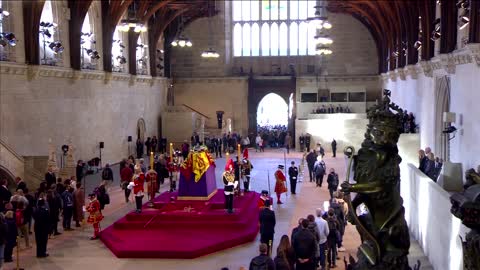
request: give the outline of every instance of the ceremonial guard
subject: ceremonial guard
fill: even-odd
[[[225,171],[222,175],[224,185],[225,205],[226,210],[229,214],[233,213],[233,199],[234,191],[239,183],[235,180],[234,170],[234,166],[233,162],[230,158],[226,163]]]
[[[250,175],[252,168],[253,170],[253,166],[251,163],[248,159],[248,150],[249,149],[245,148],[243,154],[243,159],[242,164],[243,162],[242,169],[242,175],[244,187],[244,192],[249,192],[250,182]]]
[[[239,194],[240,196],[240,183],[239,185],[241,175],[242,173],[242,164],[240,161],[240,157],[238,156],[236,156],[236,160],[233,164],[234,177],[235,181],[237,184],[234,190],[234,195],[238,196]]]
[[[270,200],[269,192],[266,190],[262,190],[261,192],[261,196],[259,197],[258,204],[257,204],[259,209],[263,209],[265,206],[265,202],[268,200]]]
[[[170,191],[168,192],[172,192],[176,190],[176,182],[177,182],[179,178],[180,168],[182,162],[180,158],[180,152],[176,151],[175,151],[173,155],[173,159],[170,159],[168,163],[168,168],[170,175]]]
[[[140,166],[136,164],[135,169],[135,174],[133,177],[133,182],[130,183],[130,188],[133,188],[134,196],[135,196],[136,208],[136,213],[141,213],[142,203],[144,195],[144,189],[145,175],[141,170]]]
[[[289,179],[290,180],[291,194],[295,195],[296,193],[296,188],[298,173],[298,169],[295,165],[295,163],[293,160],[291,163],[291,166],[288,171]]]
[[[97,198],[95,193],[91,193],[90,195],[89,193],[89,198],[90,202],[86,209],[89,214],[89,218],[88,216],[87,222],[93,225],[94,231],[94,236],[89,239],[93,240],[98,239],[100,232],[100,223],[103,218],[104,218],[101,212],[100,205],[100,203]]]
[[[276,182],[274,191],[277,195],[277,204],[282,204],[281,199],[280,201],[281,194],[287,192],[286,183],[286,178],[283,172],[284,167],[283,165],[279,165],[277,170],[274,175],[275,175]]]
[[[149,170],[147,173],[146,179],[147,185],[147,192],[149,196],[149,200],[152,201],[155,197],[155,193],[157,192],[158,188],[158,183],[157,179],[158,175],[156,171],[154,170],[149,166]]]

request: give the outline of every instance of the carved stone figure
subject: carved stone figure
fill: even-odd
[[[401,159],[398,154],[397,143],[401,132],[403,113],[402,109],[390,101],[390,91],[385,89],[383,100],[368,110],[367,114],[369,121],[363,142],[356,158],[354,170],[354,184],[345,181],[341,186],[349,206],[350,215],[349,220],[356,226],[363,242],[358,250],[358,261],[352,260],[347,269],[380,269],[384,270],[391,269],[399,270],[410,269],[407,256],[410,247],[409,232],[404,216],[403,200],[400,195],[400,171],[399,166]],[[367,210],[358,217],[356,210],[362,203]],[[356,197],[351,201],[350,192],[357,193]]]
[[[47,165],[47,170],[50,166],[53,170],[53,172],[57,173],[58,171],[57,163],[56,158],[56,151],[55,147],[52,142],[52,139],[49,139],[48,150],[49,151]]]

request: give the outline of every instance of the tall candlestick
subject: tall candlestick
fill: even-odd
[[[151,152],[150,155],[150,166],[153,171],[154,168],[154,152]]]
[[[241,145],[239,144],[237,144],[238,153],[238,157],[240,160],[241,152]]]
[[[173,159],[173,143],[170,143],[170,158]]]

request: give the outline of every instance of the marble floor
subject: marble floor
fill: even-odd
[[[256,241],[191,260],[167,259],[117,259],[101,241],[92,241],[88,239],[92,234],[92,227],[88,225],[71,232],[66,232],[48,241],[49,258],[39,259],[35,258],[35,248],[25,249],[22,241],[20,252],[20,267],[31,270],[84,269],[95,269],[99,267],[110,270],[119,269],[151,269],[216,270],[226,266],[231,270],[237,270],[248,266],[250,261],[258,253],[259,235]],[[316,208],[323,208],[330,195],[325,186],[318,188],[308,180],[308,170],[304,182],[297,184],[297,195],[282,195],[283,205],[274,204],[277,221],[274,245],[274,255],[279,240],[283,234],[291,235],[291,230],[297,225],[298,219],[314,213]],[[263,153],[257,153],[253,150],[250,151],[250,159],[254,168],[252,172],[252,189],[256,191],[267,189],[273,191],[274,185],[273,173],[278,165],[287,163],[287,168],[292,160],[299,164],[302,158],[302,153],[296,153],[285,154],[283,149],[268,150]],[[107,206],[103,213],[106,217],[102,223],[102,227],[108,226],[121,217],[134,209],[134,202],[125,203],[122,191],[119,186],[118,164],[113,167],[115,180],[110,190],[111,204]],[[344,269],[343,258],[350,254],[355,255],[360,241],[358,234],[353,226],[349,225],[346,229],[344,244],[347,250],[339,253],[341,258],[337,263],[337,269]],[[337,158],[332,158],[329,152],[325,159],[327,168],[334,167],[341,179],[345,179],[345,161],[342,154],[337,155]],[[433,269],[419,247],[417,243],[412,240],[410,259],[411,265],[419,259],[422,264],[422,269]],[[217,186],[222,187],[220,176],[225,164],[225,158],[216,159]],[[88,176],[86,182],[87,192],[100,182],[100,174]],[[5,269],[16,269],[14,262],[5,265]],[[168,187],[168,182],[160,189],[165,192]],[[158,243],[162,245],[169,243]]]

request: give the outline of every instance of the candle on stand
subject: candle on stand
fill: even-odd
[[[174,159],[173,158],[173,143],[170,143],[170,158]]]
[[[226,156],[226,162],[228,162],[229,158],[229,153],[227,149]]]
[[[154,154],[153,150],[150,154],[150,166],[153,171],[154,168]]]
[[[238,154],[239,159],[241,155],[241,145],[239,144],[237,144]]]

